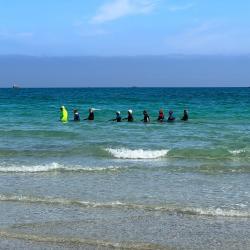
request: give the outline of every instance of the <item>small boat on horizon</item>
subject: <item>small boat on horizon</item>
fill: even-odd
[[[16,89],[20,88],[19,85],[15,84],[13,84],[12,88],[15,89]]]

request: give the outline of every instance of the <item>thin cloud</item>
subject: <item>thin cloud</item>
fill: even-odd
[[[197,26],[171,36],[168,36],[165,41],[165,44],[169,50],[174,53],[195,54],[193,53],[202,54],[227,53],[241,52],[242,48],[246,48],[246,50],[249,50],[248,43],[249,45],[249,38],[245,37],[243,30],[232,30],[230,27],[226,26],[222,23],[214,21],[210,21],[208,22],[204,22]]]
[[[152,12],[155,8],[158,1],[156,0],[113,0],[106,3],[99,8],[96,14],[96,15],[91,18],[90,22],[94,24],[102,23],[115,20],[129,15],[146,14]]]
[[[181,11],[187,10],[193,7],[195,5],[192,3],[187,3],[189,4],[181,5],[172,5],[168,7],[168,10],[172,12]]]
[[[92,37],[104,35],[109,34],[109,32],[108,31],[104,29],[99,27],[100,26],[94,26],[94,27],[89,25],[85,22],[81,21],[77,21],[73,23],[73,26],[77,34],[81,37]]]
[[[4,31],[0,31],[0,39],[24,39],[33,37],[33,33],[29,32],[14,32]]]
[[[109,32],[103,29],[95,29],[91,30],[85,29],[87,30],[83,30],[79,32],[79,35],[82,37],[93,37],[98,36],[105,35],[109,34]]]
[[[221,32],[218,32],[218,24],[214,22],[205,22],[197,26],[171,36],[167,36],[166,43],[169,49],[176,51],[174,52],[187,53],[193,53],[201,51],[209,51],[215,47],[215,44],[218,45],[218,42],[223,35]]]

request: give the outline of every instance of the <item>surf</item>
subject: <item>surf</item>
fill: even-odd
[[[12,195],[0,194],[0,202],[19,202],[29,204],[29,203],[53,205],[62,206],[76,206],[85,208],[90,209],[120,209],[141,210],[151,212],[160,212],[172,214],[200,216],[217,217],[239,217],[250,218],[250,211],[231,209],[222,208],[218,207],[194,207],[184,206],[169,204],[142,204],[117,201],[102,202],[77,200],[65,198],[49,197],[42,197],[19,195]]]
[[[135,149],[135,150],[124,148],[106,148],[106,151],[112,155],[113,157],[121,159],[156,159],[161,158],[167,155],[169,151],[169,150],[164,149],[160,150],[153,150]]]
[[[67,166],[54,162],[53,163],[41,165],[34,165],[30,166],[26,165],[20,166],[12,165],[14,166],[0,166],[0,173],[37,173],[56,172],[85,172],[98,172],[117,171],[122,170],[127,168],[127,166],[113,166],[97,167],[81,166],[79,165]]]

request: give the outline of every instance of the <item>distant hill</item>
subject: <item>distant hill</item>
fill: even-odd
[[[249,86],[250,80],[250,56],[196,56],[171,55],[167,56],[161,56],[107,57],[94,57],[89,56],[83,57],[42,57],[20,56],[0,56],[0,87],[10,87],[12,82],[18,82],[23,87],[84,87],[107,86],[115,87],[167,86]]]

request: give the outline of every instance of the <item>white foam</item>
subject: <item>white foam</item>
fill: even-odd
[[[16,202],[37,203],[53,204],[62,205],[76,205],[85,207],[100,208],[98,207],[106,208],[125,207],[128,205],[125,203],[123,203],[119,201],[105,202],[103,203],[99,202],[89,201],[73,200],[64,198],[48,197],[39,197],[20,195],[8,195],[0,194],[0,201]]]
[[[27,166],[23,166],[25,165],[20,166],[16,166],[0,167],[0,172],[18,172],[22,173],[29,172],[45,172],[60,169],[62,166],[60,164],[56,163],[52,163],[50,164],[41,165]]]
[[[162,157],[166,155],[170,151],[168,150],[148,150],[138,149],[134,150],[123,148],[114,149],[110,148],[107,148],[106,151],[116,158],[129,159],[154,159]]]
[[[101,202],[89,201],[73,200],[65,198],[49,197],[40,197],[17,195],[8,195],[0,194],[0,201],[13,202],[36,203],[40,203],[56,205],[72,205],[81,206],[87,208],[103,208],[110,209],[108,208],[117,209],[138,209],[148,211],[158,211],[170,213],[184,214],[191,215],[205,216],[226,217],[245,217],[249,218],[250,216],[249,211],[235,210],[231,209],[215,208],[202,208],[182,207],[167,205],[162,206],[141,204],[125,203],[119,201]]]
[[[118,170],[126,167],[113,166],[101,167],[93,167],[73,166],[66,166],[53,162],[53,163],[41,165],[25,166],[5,166],[0,166],[0,172],[5,173],[36,173],[43,172],[62,171],[73,171],[71,172],[84,171],[89,172],[94,171],[103,171],[107,170],[112,171]]]
[[[238,155],[242,153],[245,153],[247,151],[244,149],[240,149],[238,150],[229,150],[229,152],[233,155]]]
[[[197,208],[192,210],[199,215],[215,216],[232,217],[249,217],[249,212],[245,211],[234,210],[232,209],[228,210],[220,208],[211,208],[205,209]]]

